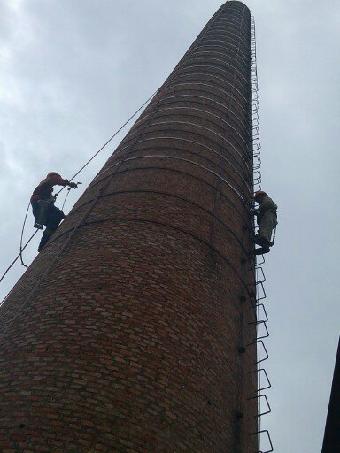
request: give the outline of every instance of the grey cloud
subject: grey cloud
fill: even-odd
[[[297,453],[315,453],[320,451],[336,348],[340,319],[338,264],[340,253],[338,234],[340,218],[339,209],[339,97],[339,41],[340,6],[338,2],[327,0],[323,2],[286,0],[267,1],[249,0],[248,4],[256,17],[261,104],[262,163],[263,187],[269,191],[279,206],[279,223],[275,248],[267,258],[266,271],[271,336],[269,341],[270,359],[267,366],[274,387],[269,396],[274,412],[263,421],[263,427],[269,426],[278,452]],[[3,144],[0,149],[1,195],[3,217],[0,227],[1,250],[0,263],[3,270],[17,251],[21,224],[31,190],[47,171],[56,170],[70,176],[165,79],[204,25],[220,5],[218,1],[190,0],[159,1],[105,0],[24,0],[16,3],[16,9],[7,2],[0,2],[0,53],[2,64],[0,79],[0,123]],[[83,176],[84,188],[115,146],[111,147]],[[23,271],[18,265],[0,289],[3,296]],[[25,255],[28,262],[34,257],[37,248],[34,243]],[[73,193],[68,210],[78,195]],[[27,228],[33,228],[31,217]]]

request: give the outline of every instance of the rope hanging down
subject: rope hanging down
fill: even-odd
[[[112,141],[135,117],[152,99],[156,95],[159,90],[157,89],[119,128],[111,136],[95,153],[95,154],[91,156],[71,178],[70,181],[72,181],[94,160]],[[22,253],[35,236],[39,229],[36,229],[35,231],[26,242],[23,246],[23,240],[24,232],[28,216],[30,205],[30,201],[27,207],[23,224],[20,237],[19,253],[13,260],[6,269],[2,275],[0,279],[0,283],[2,282],[7,274],[18,260],[20,257],[21,264],[27,268],[28,266],[23,262]],[[65,188],[63,187],[55,194],[58,195]],[[69,192],[65,198],[63,208],[65,203]]]
[[[23,248],[22,244],[25,227],[27,221],[29,209],[30,207],[30,201],[27,206],[24,220],[21,231],[20,240],[19,251],[19,255],[21,264],[27,268],[28,266],[23,262],[22,251],[23,253]],[[30,239],[34,237],[36,234],[38,230],[37,228],[36,230],[33,234]],[[26,247],[28,243],[26,243],[25,245],[25,249]],[[1,278],[0,283],[2,280]]]

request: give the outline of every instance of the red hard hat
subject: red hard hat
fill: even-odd
[[[261,197],[266,196],[267,196],[267,193],[261,190],[260,190],[256,192],[255,191],[254,198],[255,200]]]

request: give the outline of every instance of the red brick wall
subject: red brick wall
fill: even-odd
[[[113,452],[199,452],[254,453],[256,445],[256,401],[249,399],[256,391],[255,346],[245,347],[256,334],[251,326],[254,274],[249,255],[252,248],[247,204],[252,189],[250,103],[250,12],[240,2],[229,2],[216,13],[169,77],[158,94],[83,195],[49,244],[37,258],[17,284],[1,310],[0,387],[0,450],[4,452]]]

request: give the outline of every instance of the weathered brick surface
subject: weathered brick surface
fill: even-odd
[[[254,278],[251,262],[250,219],[247,206],[252,188],[250,102],[250,12],[240,2],[227,2],[212,18],[154,99],[80,199],[55,236],[16,285],[1,310],[0,387],[0,452],[138,452],[197,452],[254,453],[256,447],[256,400],[248,400],[256,391],[255,346],[248,346],[243,354],[239,348],[251,343],[255,334],[251,307]]]

